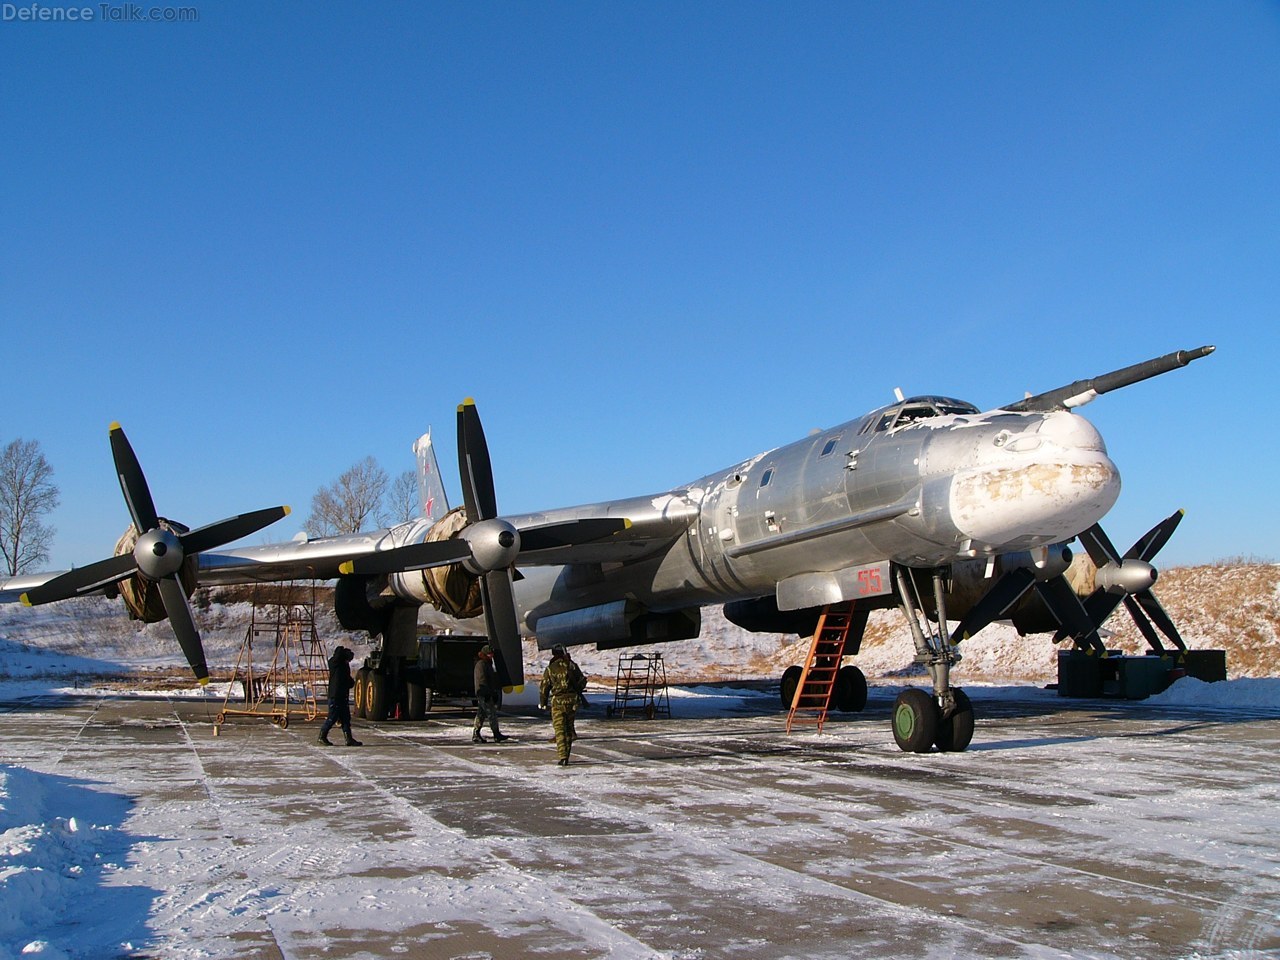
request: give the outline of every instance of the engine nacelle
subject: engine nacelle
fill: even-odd
[[[762,597],[726,603],[723,608],[724,615],[730,622],[751,632],[766,633],[795,634],[802,637],[812,636],[822,612],[821,607],[789,611],[779,611],[775,594]]]
[[[987,577],[987,560],[979,559],[953,563],[951,567],[951,586],[947,598],[947,613],[951,620],[961,620],[971,608],[983,598],[1000,577],[1012,570],[1023,569],[1030,570],[1038,581],[1046,581],[1061,574],[1079,595],[1086,596],[1093,590],[1094,565],[1085,553],[1075,556],[1065,544],[1052,544],[1043,555],[1040,551],[1007,554],[997,557],[992,575]],[[1002,618],[1010,621],[1021,634],[1052,632],[1058,629],[1058,622],[1034,590],[1029,590]],[[922,590],[922,598],[931,616],[936,616],[930,593]]]
[[[699,608],[694,608],[658,613],[649,610],[635,600],[620,600],[614,602],[539,618],[534,627],[540,649],[548,650],[556,645],[575,646],[593,643],[601,650],[697,638],[701,629],[701,617]]]
[[[482,615],[481,589],[478,577],[461,562],[422,570],[416,570],[393,574],[387,577],[386,585],[397,598],[419,605],[426,604],[457,619],[470,619]],[[412,529],[404,541],[395,541],[396,547],[408,542],[433,542],[457,538],[468,525],[463,507],[458,507],[451,510],[425,530]],[[494,525],[492,531],[496,549],[509,549],[501,545],[503,527]]]
[[[334,599],[334,611],[339,622],[346,630],[365,630],[372,636],[378,636],[384,633],[391,619],[393,603],[387,602],[375,602],[381,591],[377,589],[376,578],[356,575],[339,577],[335,586]]]

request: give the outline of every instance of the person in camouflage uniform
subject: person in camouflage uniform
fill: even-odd
[[[552,651],[552,660],[544,673],[540,687],[540,705],[544,710],[550,703],[553,728],[555,732],[559,765],[567,765],[574,736],[574,718],[587,681],[579,667],[570,657],[564,645],[556,645]]]

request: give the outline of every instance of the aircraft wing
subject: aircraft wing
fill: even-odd
[[[641,559],[668,546],[673,540],[684,534],[697,514],[697,505],[677,493],[673,493],[501,518],[516,528],[527,546],[520,551],[517,566],[626,562]],[[423,542],[432,523],[418,519],[392,528],[371,532],[203,552],[199,557],[197,577],[200,584],[231,584],[303,579],[330,579],[339,575],[340,564]],[[592,535],[588,529],[593,521],[610,519],[627,522],[627,526],[603,536]],[[574,535],[579,525],[587,538]]]
[[[20,602],[21,595],[27,591],[43,584],[69,571],[54,571],[31,575],[22,575],[0,581],[0,603],[15,603]]]

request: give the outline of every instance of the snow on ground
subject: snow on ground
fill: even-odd
[[[38,701],[0,718],[0,724],[36,723],[19,741],[6,737],[0,765],[0,960],[82,960],[100,957],[535,956],[646,958],[832,956],[847,940],[825,943],[818,925],[826,910],[866,935],[865,952],[902,956],[880,937],[928,936],[940,957],[1003,946],[1011,956],[1241,958],[1260,954],[1224,949],[1233,933],[1264,949],[1273,935],[1260,911],[1275,903],[1274,849],[1253,839],[1272,832],[1274,784],[1231,758],[1265,769],[1267,748],[1181,720],[1185,709],[1120,702],[1097,724],[1087,714],[993,728],[964,756],[920,758],[896,753],[881,722],[846,722],[782,741],[771,711],[777,691],[764,685],[696,684],[671,689],[674,723],[612,727],[598,715],[582,724],[584,764],[565,773],[551,765],[544,720],[512,721],[517,748],[468,749],[466,722],[367,728],[364,751],[318,750],[309,731],[248,720],[215,739],[184,700],[182,720],[157,690],[154,711],[48,679],[0,682],[0,705]],[[1169,693],[1222,709],[1217,691],[1246,691],[1231,708],[1241,717],[1280,714],[1279,681],[1205,684],[1183,679]],[[1058,697],[1036,685],[983,686],[974,700],[1012,704],[984,715],[1050,716]],[[769,936],[785,936],[779,917],[810,924],[808,949],[770,950],[766,941],[725,930],[735,909],[745,925],[759,912]],[[1112,942],[1079,939],[1104,903],[1129,924],[1144,916],[1164,938],[1157,950],[1124,925],[1103,930]],[[924,903],[961,903],[942,912],[879,898],[919,886]],[[980,911],[1025,918],[988,942]],[[662,947],[683,924],[707,950]],[[15,762],[14,743],[47,743],[47,753]],[[1143,717],[1154,739],[1124,735],[1125,717]],[[1223,745],[1210,772],[1195,762],[1209,742]],[[483,924],[464,950],[457,931],[479,918]],[[1218,886],[1234,879],[1245,885],[1237,904]],[[519,803],[521,826],[505,823],[503,804]],[[256,950],[250,935],[273,937],[280,951]],[[499,791],[498,811],[474,799],[487,790]],[[893,694],[881,687],[874,693],[883,708]],[[69,719],[24,720],[42,711]],[[429,944],[449,936],[445,953]]]
[[[80,957],[30,931],[49,931],[61,923],[76,925],[85,942],[117,944],[120,955],[130,954],[133,940],[146,935],[136,920],[164,898],[154,890],[115,883],[112,879],[148,856],[149,841],[138,835],[130,796],[89,781],[35,770],[40,764],[0,763],[0,960],[28,956],[57,960]],[[183,670],[166,624],[143,626],[129,621],[117,605],[96,597],[30,610],[13,606],[0,607],[0,700],[131,695],[205,699],[213,710],[226,696],[226,684],[153,690],[135,672],[153,670],[173,677]],[[667,677],[681,682],[670,689],[673,717],[694,718],[729,715],[743,705],[777,701],[776,687],[760,684],[805,658],[807,640],[747,633],[726,622],[717,609],[706,610],[701,639],[646,649],[662,651]],[[1055,650],[1045,637],[1019,637],[1011,627],[996,624],[965,643],[954,677],[959,685],[982,688],[983,700],[1056,699],[1043,685],[1056,679]],[[1140,705],[1158,710],[1200,708],[1252,716],[1280,716],[1280,678],[1244,677],[1212,685],[1187,677]],[[883,696],[892,696],[892,687],[920,682],[910,638],[893,613],[874,614],[858,663]],[[225,670],[235,662],[249,614],[247,605],[213,606],[198,613],[211,663]],[[620,652],[577,648],[574,654],[595,681],[590,697],[598,705],[608,704]],[[280,892],[247,886],[226,903],[208,905],[209,924],[260,909]],[[419,892],[407,888],[400,914],[391,903],[388,924],[402,924],[413,916]],[[153,813],[146,820],[147,828],[162,836],[180,836],[186,824],[170,823]],[[534,678],[549,656],[530,647],[525,652]],[[326,625],[325,638],[363,648],[358,639]],[[1252,640],[1261,649],[1274,644],[1274,631],[1264,625]],[[1277,596],[1262,600],[1263,615],[1274,618]],[[477,893],[461,887],[453,893],[464,901]],[[123,687],[118,678],[134,675]]]

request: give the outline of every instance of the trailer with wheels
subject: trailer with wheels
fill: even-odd
[[[442,699],[473,700],[473,669],[477,652],[488,642],[486,637],[446,635],[426,635],[417,637],[417,656],[390,656],[381,648],[374,650],[356,672],[354,695],[356,717],[376,721],[391,719],[425,720],[435,701]]]

